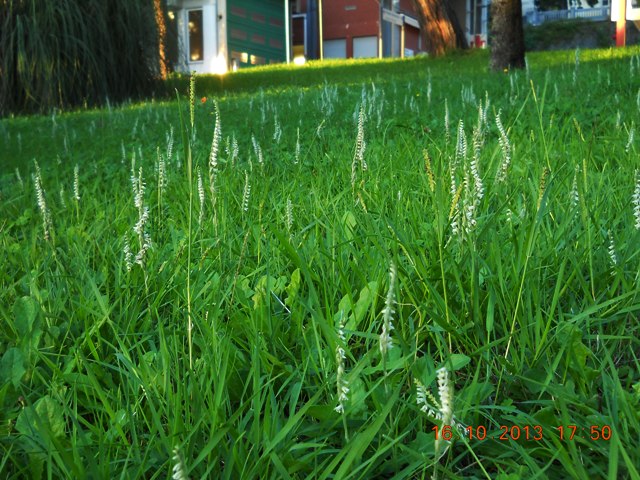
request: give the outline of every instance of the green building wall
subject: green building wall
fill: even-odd
[[[284,62],[286,56],[285,43],[284,0],[227,0],[227,34],[229,58],[239,68],[250,66]]]

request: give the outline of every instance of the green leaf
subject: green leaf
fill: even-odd
[[[0,362],[0,375],[3,381],[11,381],[14,387],[18,387],[22,378],[26,372],[24,356],[21,350],[15,347],[13,347],[6,351]]]
[[[456,371],[462,368],[467,365],[470,361],[470,357],[462,354],[452,354],[443,366],[445,366],[451,371]]]
[[[354,238],[354,230],[357,225],[357,221],[355,216],[352,211],[347,211],[343,216],[341,221],[341,225],[344,231],[346,239],[351,242]]]
[[[290,306],[295,302],[298,295],[299,290],[301,281],[301,275],[300,270],[298,267],[291,275],[291,279],[288,286],[285,289],[287,296],[285,300],[285,305]]]
[[[15,326],[20,339],[31,336],[35,326],[37,326],[36,322],[38,314],[39,307],[36,301],[30,297],[22,297],[17,299],[14,305]]]
[[[18,432],[24,435],[32,437],[39,437],[42,443],[49,448],[51,447],[51,439],[64,437],[64,424],[63,407],[57,402],[47,395],[37,400],[33,406],[26,407],[18,416],[15,427]]]
[[[349,319],[345,326],[347,330],[357,331],[359,325],[363,319],[366,313],[370,308],[374,298],[378,289],[378,284],[376,281],[372,281],[360,291],[359,297],[354,308],[354,314]]]

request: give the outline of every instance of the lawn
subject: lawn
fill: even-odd
[[[191,97],[188,79],[170,79],[179,97],[93,110],[0,119],[0,458],[1,478],[427,479],[640,478],[640,160],[636,125],[640,111],[640,48],[529,54],[527,70],[490,74],[486,51],[442,58],[351,62],[254,69],[220,77],[196,77]]]

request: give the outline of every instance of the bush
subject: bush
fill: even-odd
[[[153,0],[57,0],[53,2],[46,0],[7,0],[0,2],[0,115],[4,116],[11,112],[42,112],[57,108],[99,104],[108,99],[116,101],[147,94],[153,90],[159,70],[158,42]]]

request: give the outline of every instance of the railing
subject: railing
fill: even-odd
[[[546,22],[573,19],[583,19],[595,21],[600,20],[607,20],[610,16],[610,6],[602,6],[604,7],[590,8],[573,8],[566,10],[540,11],[534,11],[526,13],[524,17],[526,23],[533,25],[539,25]]]

